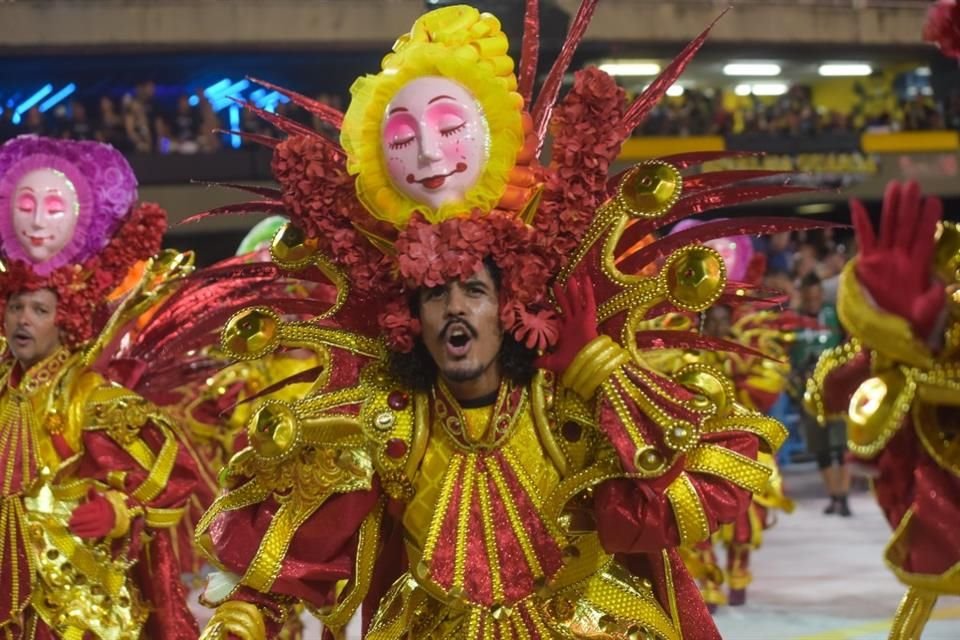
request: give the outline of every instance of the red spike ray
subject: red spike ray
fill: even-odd
[[[635,128],[642,122],[648,113],[662,98],[682,73],[686,67],[705,42],[711,30],[722,17],[729,11],[729,6],[696,38],[687,45],[683,50],[653,82],[629,107],[620,125],[622,135],[626,138],[630,136]]]
[[[539,142],[537,155],[542,147],[549,121],[561,87],[563,77],[571,61],[575,51],[583,37],[597,4],[598,0],[582,0],[578,11],[570,26],[566,39],[560,53],[549,72],[539,94],[532,112],[535,133]]]
[[[687,331],[666,330],[658,331],[641,331],[636,334],[636,344],[639,349],[696,349],[739,353],[743,355],[751,355],[766,358],[765,354],[759,351],[737,343],[721,339],[704,336]]]
[[[277,92],[289,98],[296,104],[302,107],[311,113],[318,116],[322,121],[332,126],[339,131],[341,128],[344,115],[342,112],[335,108],[291,90],[279,86],[253,77],[248,76],[249,80],[264,87]]]
[[[287,377],[271,385],[257,393],[235,404],[224,411],[221,415],[225,416],[228,415],[241,405],[247,404],[292,384],[305,383],[313,382],[325,369],[325,365],[318,365]]]
[[[312,129],[283,116],[279,116],[257,107],[251,103],[231,97],[231,100],[260,117],[288,135],[300,135],[326,139],[325,137]]]
[[[627,249],[652,232],[669,227],[679,221],[705,211],[741,203],[760,200],[784,194],[808,192],[813,189],[797,187],[787,187],[779,185],[745,185],[717,191],[705,191],[681,201],[662,217],[650,220],[639,219],[628,226],[618,243],[618,248]],[[715,195],[719,193],[724,195],[720,203]],[[691,210],[690,203],[697,204]],[[723,198],[731,198],[729,202]]]
[[[282,191],[275,188],[241,184],[237,183],[201,181],[193,181],[194,184],[210,187],[215,187],[235,189],[261,196],[261,197],[276,200],[280,200],[282,196]]]
[[[286,213],[286,209],[284,203],[268,200],[256,201],[226,205],[212,209],[190,216],[179,223],[178,226],[195,223],[206,218],[222,215],[244,215],[262,213],[278,215],[282,215]]]
[[[769,216],[771,217],[754,217],[739,219],[714,220],[664,237],[636,252],[619,266],[624,273],[632,273],[688,244],[737,235],[764,234],[822,228],[833,225],[821,221],[793,219]]]
[[[219,133],[227,135],[233,135],[238,136],[247,141],[267,147],[271,149],[275,148],[281,141],[279,139],[264,135],[235,130],[221,129],[214,129],[214,133]]]
[[[699,165],[712,161],[735,158],[752,157],[763,157],[765,154],[761,152],[747,151],[704,151],[700,152],[691,152],[666,156],[657,159],[668,163],[680,170]]]
[[[521,57],[518,69],[518,91],[523,98],[525,106],[529,109],[538,65],[540,31],[539,0],[526,0],[524,23],[524,29],[521,48]]]
[[[727,188],[702,192],[682,200],[673,209],[670,213],[693,215],[707,211],[783,195],[807,193],[818,189],[810,187],[798,187],[786,185],[744,185]]]
[[[747,181],[784,175],[791,172],[785,171],[761,170],[733,170],[729,171],[719,171],[703,173],[683,178],[683,199],[695,194]]]

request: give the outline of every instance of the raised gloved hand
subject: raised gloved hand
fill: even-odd
[[[87,501],[77,506],[72,513],[68,525],[71,533],[82,538],[98,538],[107,536],[112,532],[117,522],[117,515],[114,507],[110,500],[101,493],[91,489],[88,494]]]
[[[905,319],[910,323],[917,335],[925,339],[931,334],[944,303],[945,287],[932,276],[932,269],[937,225],[942,216],[942,205],[939,199],[932,197],[922,197],[918,183],[912,181],[904,184],[892,182],[888,185],[884,197],[879,234],[875,234],[864,205],[855,199],[850,202],[852,217],[860,251],[856,269],[858,279],[882,309]]]
[[[597,323],[597,311],[592,282],[588,275],[572,276],[565,287],[556,282],[553,289],[555,297],[561,309],[561,326],[559,339],[553,351],[540,357],[535,363],[537,367],[549,370],[559,375],[563,374],[581,350],[598,336]]]

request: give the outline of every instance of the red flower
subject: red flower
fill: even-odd
[[[955,0],[939,0],[930,7],[923,31],[924,40],[936,44],[946,56],[960,58],[960,4]]]
[[[514,321],[510,327],[516,339],[529,349],[544,350],[557,343],[560,326],[558,319],[552,310],[542,310],[535,312],[528,311],[524,306],[518,303],[514,303],[506,309],[513,315]]]

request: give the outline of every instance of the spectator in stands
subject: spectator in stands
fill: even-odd
[[[200,124],[199,113],[195,107],[191,106],[187,95],[181,95],[178,99],[173,120],[172,143],[172,151],[187,154],[193,154],[199,152],[198,133]]]
[[[42,136],[49,134],[44,118],[38,107],[35,106],[27,111],[23,120],[23,129],[20,133],[32,134]]]
[[[0,143],[16,136],[19,132],[17,127],[13,122],[14,109],[10,108],[5,108],[0,115]]]
[[[153,150],[153,139],[150,124],[143,103],[133,96],[129,94],[123,97],[124,123],[126,135],[132,146],[134,151],[141,153],[148,153]]]
[[[90,122],[85,105],[81,102],[76,100],[71,102],[68,132],[68,137],[75,140],[93,140],[95,136],[94,125]]]
[[[217,131],[223,127],[220,120],[209,101],[199,88],[196,93],[199,100],[198,105],[198,109],[200,116],[200,124],[198,136],[198,142],[199,150],[203,153],[214,153],[222,147],[221,134]]]
[[[123,152],[128,152],[132,150],[132,145],[126,136],[125,120],[117,113],[113,99],[108,96],[102,96],[99,102],[99,119],[94,136],[96,140],[110,144]]]

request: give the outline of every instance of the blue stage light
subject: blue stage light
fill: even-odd
[[[19,105],[17,107],[11,121],[15,124],[20,124],[22,114],[26,112],[53,91],[53,87],[52,84],[47,84]]]
[[[225,78],[207,87],[204,91],[205,96],[209,99],[212,100],[225,90],[225,89],[231,85],[231,82],[229,78]]]
[[[191,95],[188,100],[188,104],[191,106],[198,106],[199,102],[199,97],[195,95]]]
[[[62,101],[67,97],[76,91],[76,86],[74,83],[70,83],[48,98],[40,105],[39,109],[41,113],[45,112]]]
[[[237,105],[232,105],[229,110],[229,121],[231,130],[239,130],[240,126],[240,107]],[[238,135],[231,135],[231,145],[234,149],[241,147],[241,137]]]

